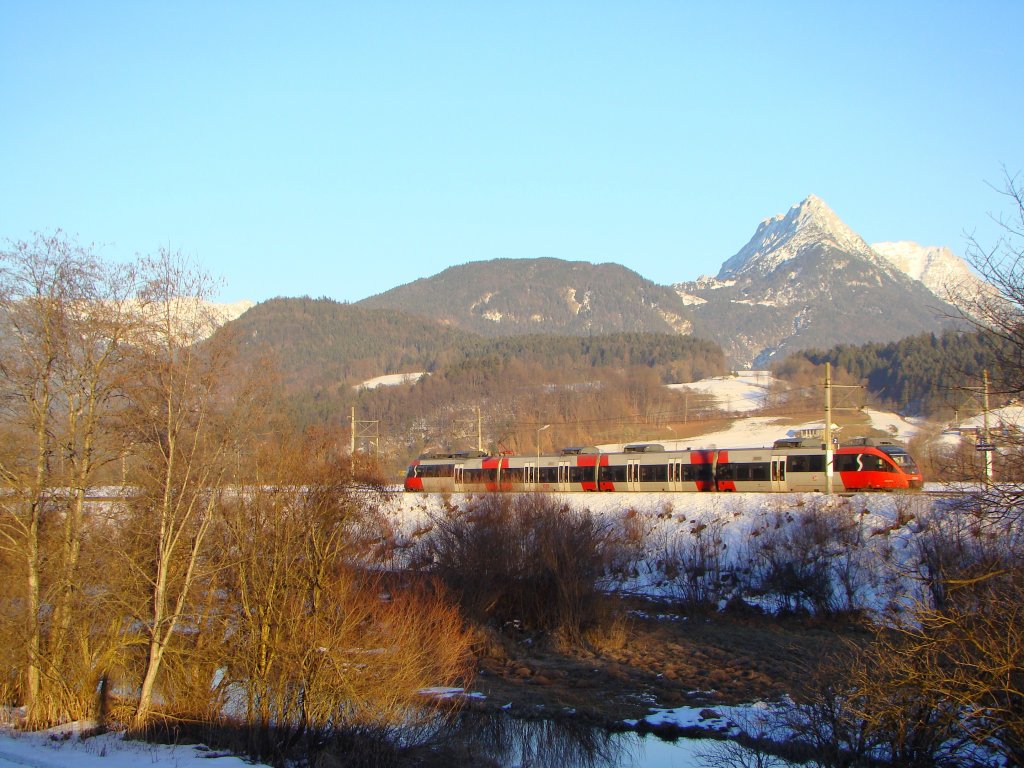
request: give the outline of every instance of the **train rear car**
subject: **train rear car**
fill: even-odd
[[[430,453],[422,455],[411,463],[407,470],[404,482],[404,491],[436,493],[449,493],[455,491],[455,481],[456,467],[461,472],[467,462],[478,461],[487,454],[481,451],[462,451],[451,453]]]

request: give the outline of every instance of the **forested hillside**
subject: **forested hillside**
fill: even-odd
[[[531,259],[498,259],[470,263],[449,268],[436,275],[406,284],[359,302],[360,307],[398,308],[488,336],[501,336],[540,333],[583,335],[638,331],[645,332],[687,334],[692,332],[691,313],[673,289],[659,285],[618,264],[598,264],[549,258]]]
[[[221,331],[236,334],[240,345],[249,355],[272,354],[290,390],[326,381],[338,383],[355,383],[383,373],[410,370],[430,370],[460,356],[460,351],[471,343],[471,335],[397,310],[369,309],[327,299],[276,298],[260,303]]]
[[[912,336],[894,342],[857,345],[839,345],[827,351],[809,350],[795,353],[772,369],[777,376],[791,380],[801,375],[801,368],[807,364],[820,365],[830,361],[837,376],[864,384],[872,396],[906,414],[949,418],[957,410],[970,409],[971,401],[978,398],[967,388],[981,386],[983,371],[988,370],[994,382],[1002,378],[1001,361],[1007,357],[994,347],[992,335],[948,331],[939,336],[929,333]],[[998,388],[994,386],[993,397],[998,399]]]
[[[401,312],[303,298],[277,299],[258,306],[223,328],[217,337],[234,336],[244,360],[262,361],[268,376],[277,375],[283,407],[297,427],[325,424],[340,429],[347,427],[352,405],[357,406],[358,418],[377,421],[384,439],[399,453],[437,445],[457,445],[469,428],[465,422],[479,410],[486,426],[481,437],[496,446],[503,441],[521,445],[529,438],[534,420],[574,424],[571,440],[588,440],[609,424],[655,418],[677,395],[664,389],[663,383],[691,381],[727,371],[722,349],[709,341],[665,333],[623,333],[588,336],[543,335],[485,338]],[[354,385],[385,373],[429,372],[419,383],[359,391]],[[475,423],[471,443],[476,444]]]

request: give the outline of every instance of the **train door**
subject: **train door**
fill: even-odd
[[[785,492],[789,490],[786,474],[787,462],[787,457],[784,455],[780,456],[773,456],[771,459],[771,490],[774,492]]]
[[[464,480],[464,464],[455,464],[453,470],[454,492],[463,492],[464,490],[463,486]]]
[[[636,460],[627,460],[627,471],[626,475],[627,485],[626,491],[636,491],[640,490],[639,486],[640,478],[640,461]]]
[[[668,483],[669,491],[677,492],[683,490],[682,485],[682,462],[678,460],[673,460],[668,463]]]
[[[523,476],[523,483],[528,486],[535,485],[538,481],[538,469],[537,465],[531,462],[524,463]]]
[[[557,467],[557,478],[556,489],[561,492],[567,492],[572,490],[570,482],[570,462],[566,461],[560,461]]]

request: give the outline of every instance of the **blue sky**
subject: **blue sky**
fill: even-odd
[[[27,2],[0,0],[0,241],[61,228],[114,260],[170,246],[224,281],[222,301],[308,295],[352,302],[470,260],[537,257],[620,263],[663,285],[714,272],[747,242],[759,222],[815,193],[869,242],[905,239],[965,252],[965,232],[995,238],[988,216],[1005,203],[987,184],[1024,167],[1023,2],[964,3],[548,2]]]

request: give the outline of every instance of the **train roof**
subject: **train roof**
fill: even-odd
[[[644,443],[640,444],[628,444],[624,446],[623,451],[625,453],[643,453],[664,452],[665,448],[664,445],[656,443]]]
[[[890,438],[866,437],[854,438],[846,442],[843,447],[855,447],[859,446],[883,448],[895,448],[905,450],[905,446]]]
[[[421,454],[418,460],[435,460],[456,459],[479,458],[485,457],[488,455],[486,452],[477,450],[465,450],[467,451],[447,452],[432,452]]]

